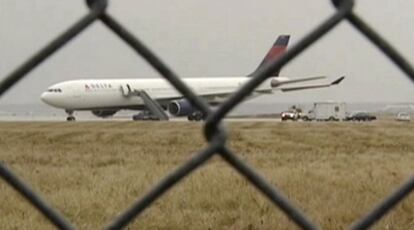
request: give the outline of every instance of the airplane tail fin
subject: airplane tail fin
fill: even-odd
[[[248,75],[248,76],[252,76],[254,74],[266,64],[271,61],[277,58],[286,52],[290,37],[290,35],[280,35],[275,42],[262,61],[255,71]],[[278,76],[281,69],[277,69],[272,75],[273,76]]]

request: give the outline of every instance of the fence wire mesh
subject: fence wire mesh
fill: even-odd
[[[0,84],[0,96],[3,94],[35,68],[93,23],[100,20],[113,32],[141,56],[197,108],[208,115],[204,127],[204,133],[209,145],[198,153],[191,159],[169,174],[140,199],[107,225],[106,229],[119,229],[125,227],[166,192],[212,157],[217,154],[233,168],[242,175],[277,207],[282,211],[299,227],[303,229],[319,229],[318,225],[312,223],[304,213],[284,196],[280,190],[269,183],[235,154],[226,144],[227,134],[221,123],[223,118],[239,103],[244,99],[276,70],[281,68],[337,26],[341,21],[346,20],[374,44],[396,65],[403,71],[410,80],[414,82],[414,68],[395,49],[353,11],[354,0],[331,0],[337,10],[333,15],[321,23],[279,58],[270,62],[252,76],[251,80],[241,87],[242,88],[233,94],[213,112],[203,98],[199,97],[159,58],[150,49],[106,12],[108,0],[85,0],[90,10],[88,14],[30,58],[4,79]],[[76,229],[65,217],[55,210],[22,180],[15,175],[4,163],[0,162],[0,175],[4,181],[24,197],[53,224],[59,229]],[[383,201],[363,218],[355,222],[350,229],[366,229],[371,227],[402,200],[408,196],[414,189],[414,175],[409,180]]]

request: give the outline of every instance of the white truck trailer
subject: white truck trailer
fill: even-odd
[[[308,114],[302,116],[302,119],[306,121],[310,121],[314,120],[319,121],[340,121],[345,120],[346,116],[346,103],[340,102],[316,102],[318,103],[314,103],[313,108],[309,110]]]

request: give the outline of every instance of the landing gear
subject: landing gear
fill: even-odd
[[[65,111],[68,115],[69,116],[65,119],[68,121],[74,121],[77,119],[73,116],[73,112],[75,111],[69,110],[65,110]]]
[[[192,113],[187,117],[189,121],[200,121],[205,119],[206,117],[204,113],[200,111],[196,111]]]

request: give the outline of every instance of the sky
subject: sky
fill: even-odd
[[[335,12],[329,0],[317,1],[291,0],[287,1],[263,0],[254,1],[242,0],[213,1],[201,0],[146,0],[140,1],[124,0],[122,1],[109,1],[108,12],[152,49],[181,77],[198,77],[239,76],[247,75],[254,70],[279,34],[291,34],[291,44],[295,43],[319,24]],[[345,74],[346,78],[338,87],[285,93],[277,92],[273,95],[259,97],[256,102],[268,103],[273,102],[282,103],[289,102],[302,103],[331,100],[347,102],[414,102],[413,83],[395,66],[347,22],[342,22],[339,26],[283,68],[280,74],[292,78],[324,75],[328,76],[327,83]],[[120,40],[100,22],[96,22],[67,45],[38,67],[0,99],[0,104],[40,104],[40,94],[52,84],[66,80],[92,78],[148,78],[161,77],[147,63]],[[5,77],[30,56],[87,13],[87,9],[83,1],[77,0],[67,1],[59,0],[0,0],[0,79]],[[412,63],[414,59],[414,33],[412,29],[414,2],[405,0],[375,0],[361,0],[356,2],[356,12],[389,41]]]

